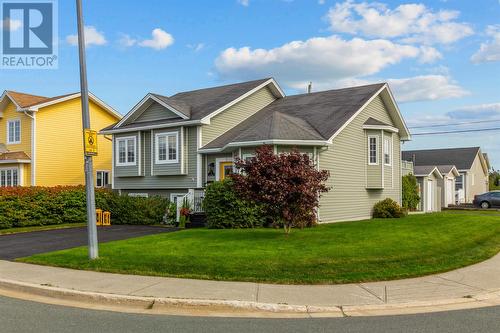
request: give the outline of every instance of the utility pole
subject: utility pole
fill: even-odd
[[[88,251],[89,259],[94,259],[98,258],[98,246],[96,220],[94,184],[92,155],[87,152],[87,137],[86,132],[90,130],[90,122],[87,77],[86,69],[85,46],[84,27],[82,7],[82,0],[76,0],[77,13],[78,33],[79,62],[80,70],[81,101],[82,109],[82,117],[83,133],[82,131],[84,150],[84,168],[86,193],[87,215],[88,247]]]

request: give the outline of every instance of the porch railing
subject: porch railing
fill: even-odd
[[[176,220],[179,221],[180,215],[180,211],[185,200],[187,200],[191,208],[191,212],[194,213],[198,213],[203,212],[203,207],[204,191],[200,190],[194,190],[190,189],[184,196],[180,197],[177,200],[176,215]]]

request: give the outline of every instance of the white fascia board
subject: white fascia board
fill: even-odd
[[[274,140],[262,140],[258,141],[236,142],[232,142],[228,144],[221,148],[217,148],[199,149],[198,152],[203,153],[214,153],[223,151],[228,148],[235,147],[255,146],[266,145],[290,145],[313,146],[325,146],[329,144],[327,141],[317,140],[283,140],[278,139]]]
[[[229,103],[214,111],[208,115],[202,118],[202,121],[208,121],[213,117],[220,113],[239,102],[249,96],[266,86],[270,84],[272,85],[273,89],[277,92],[279,96],[276,97],[282,98],[286,96],[277,83],[273,78],[271,78],[258,86],[249,91],[237,98],[233,100]]]
[[[364,108],[368,105],[386,88],[387,84],[384,84],[381,88],[368,99],[355,113],[350,119],[346,122],[329,138],[328,143],[332,143],[333,139],[344,129],[362,112]]]
[[[149,100],[153,100],[157,102],[161,105],[178,115],[182,118],[184,119],[188,119],[190,118],[173,108],[159,99],[154,96],[150,93],[149,93],[144,97],[115,125],[115,127],[119,127],[120,126],[128,119],[133,115]]]
[[[184,121],[173,123],[159,124],[153,125],[141,126],[130,128],[119,128],[115,129],[103,130],[99,131],[99,134],[113,134],[118,133],[135,132],[141,130],[146,130],[166,128],[175,127],[195,125],[209,124],[209,122],[203,122],[199,120]]]
[[[16,163],[20,163],[27,164],[31,163],[31,160],[19,159],[15,159],[11,160],[0,160],[0,164],[5,164]]]
[[[82,93],[75,93],[61,98],[42,103],[31,106],[23,109],[19,108],[18,111],[37,111],[42,108],[52,105],[56,104],[80,97]],[[89,92],[89,97],[92,101],[100,106],[104,109],[109,113],[119,119],[123,117],[120,113],[115,110],[110,106],[93,94]]]
[[[392,126],[376,125],[363,125],[363,129],[364,129],[383,130],[395,133],[399,133],[399,129],[396,128]]]
[[[407,141],[411,140],[411,135],[408,129],[400,111],[396,103],[392,93],[386,82],[367,102],[365,102],[347,122],[343,124],[341,128],[336,131],[328,141],[330,144],[336,136],[356,118],[364,109],[368,105],[383,91],[386,89],[391,99],[391,101],[395,108],[397,114],[400,119],[406,133],[408,137],[400,139],[403,141]]]
[[[5,98],[8,97],[13,104],[15,105],[16,109],[16,110],[20,110],[21,108],[16,102],[8,93],[5,89],[0,98],[0,103],[3,103]],[[0,109],[0,117],[3,116],[3,109]]]

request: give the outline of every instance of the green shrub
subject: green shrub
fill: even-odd
[[[380,201],[374,205],[373,212],[373,218],[400,218],[406,216],[406,211],[395,201],[389,198],[387,198],[381,201]]]
[[[416,210],[420,201],[419,191],[416,176],[409,174],[402,177],[402,205],[405,209],[412,210]]]
[[[0,188],[0,229],[4,228],[71,223],[86,223],[86,199],[84,187],[78,186],[58,187],[30,187]],[[161,222],[169,204],[169,200],[159,197],[141,198],[122,196],[108,190],[96,189],[96,207],[111,212],[112,224],[155,224]]]
[[[226,180],[219,182],[214,182],[207,186],[205,196],[203,203],[207,219],[208,228],[252,228],[262,226],[265,219],[264,219],[262,206],[248,201],[241,198],[235,193],[231,180]]]

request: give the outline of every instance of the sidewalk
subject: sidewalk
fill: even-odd
[[[58,289],[63,290],[66,295],[73,291],[81,296],[90,293],[94,298],[101,294],[109,296],[116,295],[123,302],[128,298],[152,302],[150,308],[156,303],[166,303],[174,299],[178,307],[183,301],[191,305],[204,304],[207,312],[207,306],[221,305],[227,309],[233,307],[276,312],[301,312],[301,308],[309,313],[313,312],[338,313],[342,315],[359,313],[376,314],[377,309],[385,313],[412,313],[411,308],[415,308],[415,312],[431,310],[433,306],[451,305],[461,308],[500,304],[500,254],[482,263],[445,273],[418,278],[391,281],[338,285],[278,285],[242,282],[227,282],[142,276],[102,273],[0,261],[0,289],[15,290],[17,282],[24,293],[28,288],[32,292],[37,288],[45,288],[43,295],[57,294]]]

